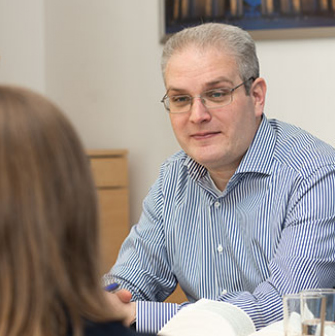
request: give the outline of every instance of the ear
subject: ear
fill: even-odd
[[[265,104],[265,100],[266,92],[267,88],[265,80],[262,78],[257,78],[252,84],[250,91],[250,95],[253,100],[253,102],[255,110],[255,115],[260,117],[263,113]]]

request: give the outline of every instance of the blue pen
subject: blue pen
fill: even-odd
[[[117,283],[112,283],[108,285],[104,288],[104,289],[109,292],[113,292],[117,290],[119,286],[119,284]]]

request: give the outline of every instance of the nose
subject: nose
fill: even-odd
[[[211,115],[208,110],[204,103],[204,102],[203,98],[199,97],[194,97],[192,103],[190,112],[190,121],[196,123],[201,123],[207,121],[211,119]]]

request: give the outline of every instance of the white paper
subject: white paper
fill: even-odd
[[[258,331],[253,333],[250,335],[248,336],[284,336],[284,330],[283,321],[279,321],[271,324],[268,326],[263,328]]]
[[[247,336],[254,332],[255,328],[253,323],[249,316],[244,311],[237,307],[227,303],[204,299],[202,299],[182,309],[159,331],[158,335],[165,336],[202,336],[206,335],[227,336]]]

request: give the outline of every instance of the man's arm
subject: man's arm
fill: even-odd
[[[106,284],[111,281],[115,281],[119,283],[121,287],[127,289],[132,293],[134,301],[140,300],[147,301],[164,301],[174,290],[177,284],[177,281],[172,271],[167,250],[163,216],[164,198],[162,185],[164,182],[165,168],[160,171],[160,176],[151,188],[149,193],[143,202],[143,211],[138,224],[133,226],[129,235],[123,244],[120,250],[117,261],[110,273],[105,275],[104,278]]]

